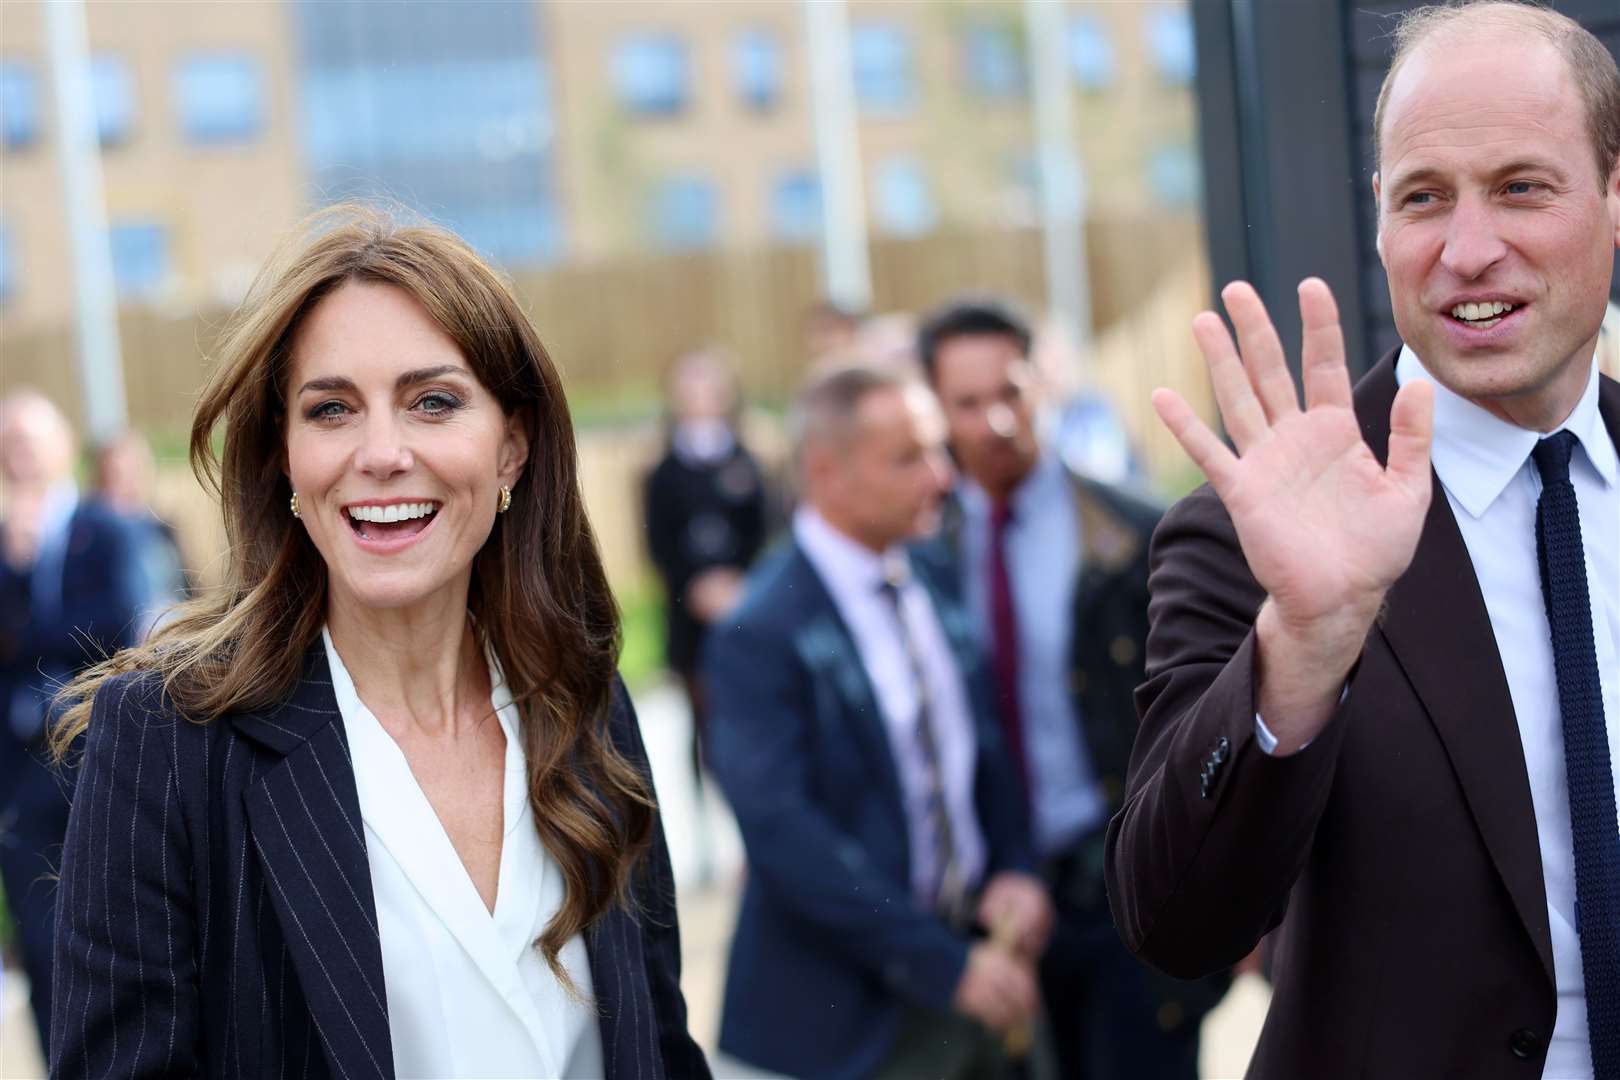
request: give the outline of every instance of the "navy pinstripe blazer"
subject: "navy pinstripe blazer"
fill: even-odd
[[[176,717],[151,673],[117,676],[96,695],[67,837],[59,886],[51,1075],[55,1077],[395,1077],[379,940],[353,770],[324,655],[318,645],[307,653],[304,676],[287,702],[200,726]],[[703,1055],[687,1034],[672,877],[661,827],[635,878],[636,916],[615,907],[586,933],[608,1080],[709,1077]],[[645,769],[647,756],[623,685],[616,686],[609,728],[618,748]]]

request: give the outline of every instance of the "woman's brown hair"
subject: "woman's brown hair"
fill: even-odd
[[[105,679],[132,669],[160,672],[166,697],[180,714],[196,723],[276,704],[290,696],[325,619],[327,576],[322,558],[289,509],[290,489],[282,470],[291,346],[299,325],[319,301],[347,281],[362,281],[399,287],[417,300],[452,340],[509,417],[518,414],[531,436],[523,478],[475,561],[468,605],[480,646],[496,655],[521,714],[529,797],[540,838],[563,872],[566,899],[537,942],[551,969],[571,987],[557,957],[562,946],[617,902],[627,902],[631,870],[651,838],[654,804],[649,782],[615,747],[607,730],[619,649],[619,617],[583,505],[571,419],[557,370],[508,284],[462,241],[440,227],[402,223],[394,213],[356,204],[319,211],[275,253],[228,325],[191,425],[190,456],[193,471],[220,499],[228,545],[223,586],[177,609],[151,639],[85,672],[62,692],[67,710],[52,736],[55,753],[64,756],[88,725],[94,694]],[[215,451],[215,431],[223,424],[222,450]]]

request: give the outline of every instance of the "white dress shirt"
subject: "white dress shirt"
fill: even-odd
[[[928,838],[929,769],[917,737],[920,703],[913,671],[893,605],[882,593],[886,565],[906,558],[898,547],[879,555],[838,531],[810,507],[800,507],[792,522],[794,537],[829,592],[854,641],[861,662],[874,689],[902,788],[910,844],[913,896],[921,907],[931,903],[931,889],[939,874]],[[910,579],[899,590],[899,610],[917,650],[929,697],[929,718],[934,731],[957,866],[963,883],[978,884],[986,864],[985,844],[973,798],[977,751],[973,717],[960,670],[926,589]]]
[[[1549,625],[1540,580],[1535,537],[1535,512],[1542,485],[1530,453],[1542,435],[1506,422],[1437,383],[1410,349],[1404,349],[1395,369],[1398,383],[1421,377],[1435,386],[1435,430],[1432,461],[1466,546],[1487,607],[1518,724],[1531,791],[1545,881],[1558,1001],[1544,1076],[1564,1080],[1593,1076],[1579,941],[1574,928],[1575,887],[1572,833],[1562,726]],[[1594,363],[1587,387],[1575,409],[1557,430],[1570,430],[1580,441],[1569,468],[1578,503],[1596,652],[1612,770],[1620,781],[1620,487],[1617,483],[1617,454],[1598,409],[1598,371]]]
[[[485,905],[398,745],[361,699],[327,632],[322,630],[335,696],[351,749],[378,922],[395,1071],[400,1078],[543,1077],[591,1078],[605,1075],[600,1034],[593,1006],[570,998],[534,945],[563,901],[564,885],[559,868],[540,842],[531,817],[519,717],[497,662],[490,657],[491,702],[504,732],[503,835],[496,904],[493,915]],[[580,992],[589,1000],[593,990],[584,939],[577,935],[564,946],[559,959]]]
[[[1076,590],[1082,568],[1082,541],[1073,485],[1061,458],[1046,452],[1009,499],[1013,517],[1007,528],[1005,556],[1017,627],[1018,699],[1037,853],[1044,857],[1064,851],[1087,832],[1103,824],[1107,810],[1082,733],[1077,704],[1071,691]],[[989,565],[992,530],[990,497],[979,485],[965,478],[960,493],[963,512],[962,565],[966,595],[986,656],[993,652]]]

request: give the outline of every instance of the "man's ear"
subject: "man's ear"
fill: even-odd
[[[1375,248],[1382,264],[1384,260],[1381,225],[1382,214],[1381,195],[1381,179],[1379,173],[1375,171],[1372,176],[1371,181],[1372,192],[1375,204]]]
[[[515,409],[507,419],[505,432],[499,453],[498,470],[502,483],[509,487],[515,486],[522,475],[529,456],[530,436],[526,409]]]
[[[1620,248],[1620,157],[1617,157],[1609,176],[1606,186],[1605,199],[1614,228],[1614,240],[1616,248]]]

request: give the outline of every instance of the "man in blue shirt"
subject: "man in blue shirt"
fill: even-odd
[[[919,334],[919,357],[948,419],[950,448],[963,475],[932,557],[948,566],[978,629],[993,679],[1004,738],[1022,777],[1036,849],[1057,910],[1058,927],[1040,968],[1053,1045],[1065,1077],[1107,1078],[1196,1077],[1200,1019],[1225,990],[1225,977],[1184,984],[1156,976],[1122,949],[1112,924],[1102,881],[1103,828],[1119,805],[1135,731],[1134,688],[1142,679],[1147,617],[1148,539],[1160,516],[1157,508],[1078,473],[1037,439],[1030,329],[1006,304],[987,300],[952,303],[925,320]]]

